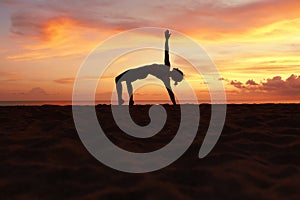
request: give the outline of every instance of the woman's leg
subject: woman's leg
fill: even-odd
[[[129,105],[133,105],[134,104],[133,97],[133,90],[131,82],[127,81],[126,84],[127,82],[127,87],[129,98],[130,96]]]

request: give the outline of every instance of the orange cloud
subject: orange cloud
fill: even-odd
[[[283,35],[279,32],[283,25],[282,23],[289,23],[289,21],[299,18],[300,8],[300,2],[297,0],[289,0],[285,1],[277,0],[268,0],[266,1],[256,1],[256,2],[239,5],[230,6],[218,3],[219,2],[211,3],[197,3],[189,8],[185,7],[176,7],[175,10],[176,14],[165,20],[170,24],[173,24],[174,28],[175,28],[192,35],[202,41],[221,41],[226,40],[235,41],[238,39],[254,40],[261,39],[256,36],[259,36],[265,39],[270,38],[270,34],[275,34]],[[296,25],[293,30],[296,30]],[[261,30],[257,33],[255,32]]]
[[[40,24],[39,27],[38,35],[34,36],[33,44],[23,45],[25,52],[15,54],[7,57],[9,59],[20,61],[27,60],[43,59],[53,57],[61,57],[79,55],[85,55],[95,47],[104,36],[110,34],[105,31],[100,32],[100,29],[90,28],[85,26],[81,23],[70,18],[64,17],[56,17],[44,22],[44,24]]]
[[[54,80],[56,83],[67,84],[73,84],[75,79],[76,78],[64,78],[60,79]]]
[[[184,6],[180,3],[173,2],[170,6],[167,2],[162,4],[154,0],[148,7],[138,4],[134,5],[135,9],[143,13],[142,17],[135,12],[119,13],[118,7],[122,5],[124,9],[131,4],[125,5],[112,2],[103,2],[87,1],[86,3],[76,2],[71,6],[67,6],[67,2],[63,1],[59,3],[44,2],[39,4],[32,3],[30,9],[24,9],[15,13],[12,17],[12,26],[11,30],[15,33],[23,37],[41,38],[43,41],[34,40],[36,44],[23,46],[25,52],[14,54],[7,57],[11,59],[19,60],[40,59],[59,56],[81,55],[92,49],[96,44],[104,39],[111,34],[119,31],[142,26],[168,26],[177,30],[180,30],[200,41],[216,43],[216,42],[245,41],[255,41],[259,42],[279,39],[284,40],[289,35],[290,40],[299,40],[300,15],[300,2],[296,0],[289,0],[285,1],[275,0],[270,1],[258,1],[231,5],[218,2],[212,3],[197,3],[193,2],[191,6]],[[164,17],[157,14],[164,12]],[[46,12],[40,12],[42,7]],[[109,10],[116,11],[112,14]],[[52,52],[50,49],[56,49]],[[21,8],[22,2],[19,3]]]
[[[79,26],[79,23],[71,19],[64,17],[58,17],[50,20],[45,23],[42,28],[42,36],[44,40],[49,41],[56,43],[59,43],[64,41],[67,39],[68,35],[74,26]],[[72,35],[68,36],[71,37],[72,37]]]

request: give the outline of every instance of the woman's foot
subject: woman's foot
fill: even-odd
[[[124,101],[123,99],[119,99],[118,101],[119,105],[121,105],[125,102]]]
[[[130,98],[129,105],[134,105],[134,101],[131,99]]]

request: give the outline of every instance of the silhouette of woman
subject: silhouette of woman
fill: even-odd
[[[122,86],[121,82],[125,81],[127,85],[127,88],[130,99],[129,101],[129,105],[133,105],[134,104],[133,97],[133,93],[132,82],[133,82],[139,79],[143,79],[147,77],[149,74],[154,76],[163,81],[164,84],[167,90],[171,100],[174,105],[176,105],[175,97],[170,85],[170,78],[171,78],[175,81],[175,85],[182,81],[183,77],[183,72],[181,71],[177,68],[173,68],[173,70],[170,70],[171,64],[170,66],[169,55],[169,47],[168,42],[171,35],[171,34],[168,29],[165,32],[165,51],[164,64],[155,64],[147,65],[132,69],[126,71],[122,73],[115,78],[116,87],[118,96],[118,101],[119,105],[121,105],[125,102],[122,98]]]

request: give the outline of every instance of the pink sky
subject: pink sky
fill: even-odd
[[[0,58],[0,101],[31,100],[71,100],[74,77],[87,54],[100,43],[114,34],[134,28],[143,27],[165,27],[182,32],[190,37],[206,49],[220,71],[224,83],[229,101],[236,102],[300,102],[300,1],[296,0],[252,0],[184,1],[162,1],[158,0],[146,1],[98,1],[94,0],[80,1],[71,1],[67,0],[55,1],[39,0],[41,1],[1,0],[0,5],[0,39],[1,43]],[[138,53],[139,59],[133,60],[137,55],[130,55],[120,58],[119,65],[125,67],[115,68],[108,73],[105,80],[108,87],[97,89],[99,98],[108,99],[114,86],[113,78],[127,68],[135,67],[153,62],[163,62],[163,52],[148,52],[147,59]],[[197,79],[197,73],[187,70],[185,61],[171,54],[172,67],[183,66],[183,72],[186,68],[187,77],[185,81],[190,81],[198,95],[203,100],[209,98],[204,80]],[[145,87],[136,90],[136,99],[168,99],[166,91],[160,88]],[[173,90],[184,93],[184,87],[179,85]],[[126,47],[126,40],[124,43],[116,45],[115,49]],[[177,38],[170,38],[170,49],[173,41]]]

